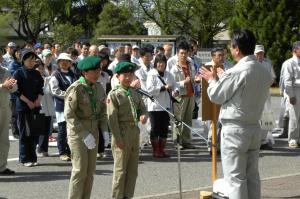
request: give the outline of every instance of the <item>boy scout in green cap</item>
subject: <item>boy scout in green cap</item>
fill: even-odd
[[[90,198],[93,181],[93,175],[95,171],[96,164],[97,148],[99,134],[98,127],[103,131],[101,132],[107,131],[106,97],[105,92],[102,87],[97,81],[100,75],[100,58],[93,56],[91,56],[84,59],[78,63],[78,67],[82,72],[82,76],[67,89],[65,99],[65,106],[64,113],[67,123],[68,137],[69,145],[71,150],[72,170],[70,181],[68,198],[73,199],[86,199]]]
[[[136,69],[136,65],[130,62],[125,61],[117,64],[115,71],[120,82],[120,85],[116,86],[108,95],[107,104],[107,110],[109,123],[112,134],[112,152],[114,159],[113,181],[112,190],[112,197],[116,199],[125,199],[133,197],[138,170],[139,146],[139,134],[138,121],[145,123],[147,118],[146,115],[146,108],[141,97],[139,95],[134,89],[130,88],[130,84],[134,77],[134,70]]]

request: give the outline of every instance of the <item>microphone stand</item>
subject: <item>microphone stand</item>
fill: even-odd
[[[188,125],[184,122],[178,119],[174,114],[164,107],[151,95],[144,95],[146,96],[153,102],[159,106],[162,110],[167,112],[169,114],[170,118],[173,118],[172,122],[174,123],[177,129],[179,129],[180,126],[183,125],[189,129],[195,134],[197,135],[206,142],[207,145],[208,141],[208,140],[203,137],[202,135],[197,132],[196,132]],[[177,145],[177,155],[178,169],[179,185],[179,189],[180,199],[182,199],[182,190],[181,173],[181,161],[180,146],[179,148],[180,142],[180,136],[178,132],[177,135],[176,139]]]

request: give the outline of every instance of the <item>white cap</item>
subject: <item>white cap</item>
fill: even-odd
[[[6,45],[9,47],[13,48],[17,47],[16,43],[12,42],[10,42]]]
[[[42,56],[45,57],[52,54],[51,50],[48,49],[44,49],[42,52]]]
[[[104,49],[110,49],[108,47],[104,45],[100,45],[98,48],[100,52]]]
[[[262,45],[256,45],[255,48],[254,54],[256,54],[260,52],[266,52],[264,50],[264,46]]]
[[[141,48],[137,45],[133,45],[132,48],[133,49],[139,49]]]
[[[57,61],[62,60],[67,60],[72,62],[73,61],[70,56],[69,54],[65,53],[60,53],[57,59]]]

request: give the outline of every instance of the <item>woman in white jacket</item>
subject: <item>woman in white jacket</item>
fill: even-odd
[[[172,89],[174,89],[176,83],[173,77],[169,72],[165,70],[167,61],[166,57],[163,55],[157,55],[154,61],[154,68],[149,72],[146,83],[146,87],[148,92],[155,97],[160,104],[165,108],[171,110],[172,108],[172,103],[171,99],[172,93]],[[169,155],[165,153],[165,148],[168,130],[169,123],[170,119],[168,113],[161,108],[160,106],[148,99],[147,104],[151,126],[150,138],[153,150],[153,157],[169,157]]]

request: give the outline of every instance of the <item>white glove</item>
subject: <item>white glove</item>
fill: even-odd
[[[104,142],[104,146],[107,147],[109,143],[109,132],[105,131],[104,131],[102,135],[103,135]]]
[[[94,136],[90,133],[89,132],[88,136],[85,137],[84,140],[83,140],[88,149],[94,149],[96,146],[96,144]]]

